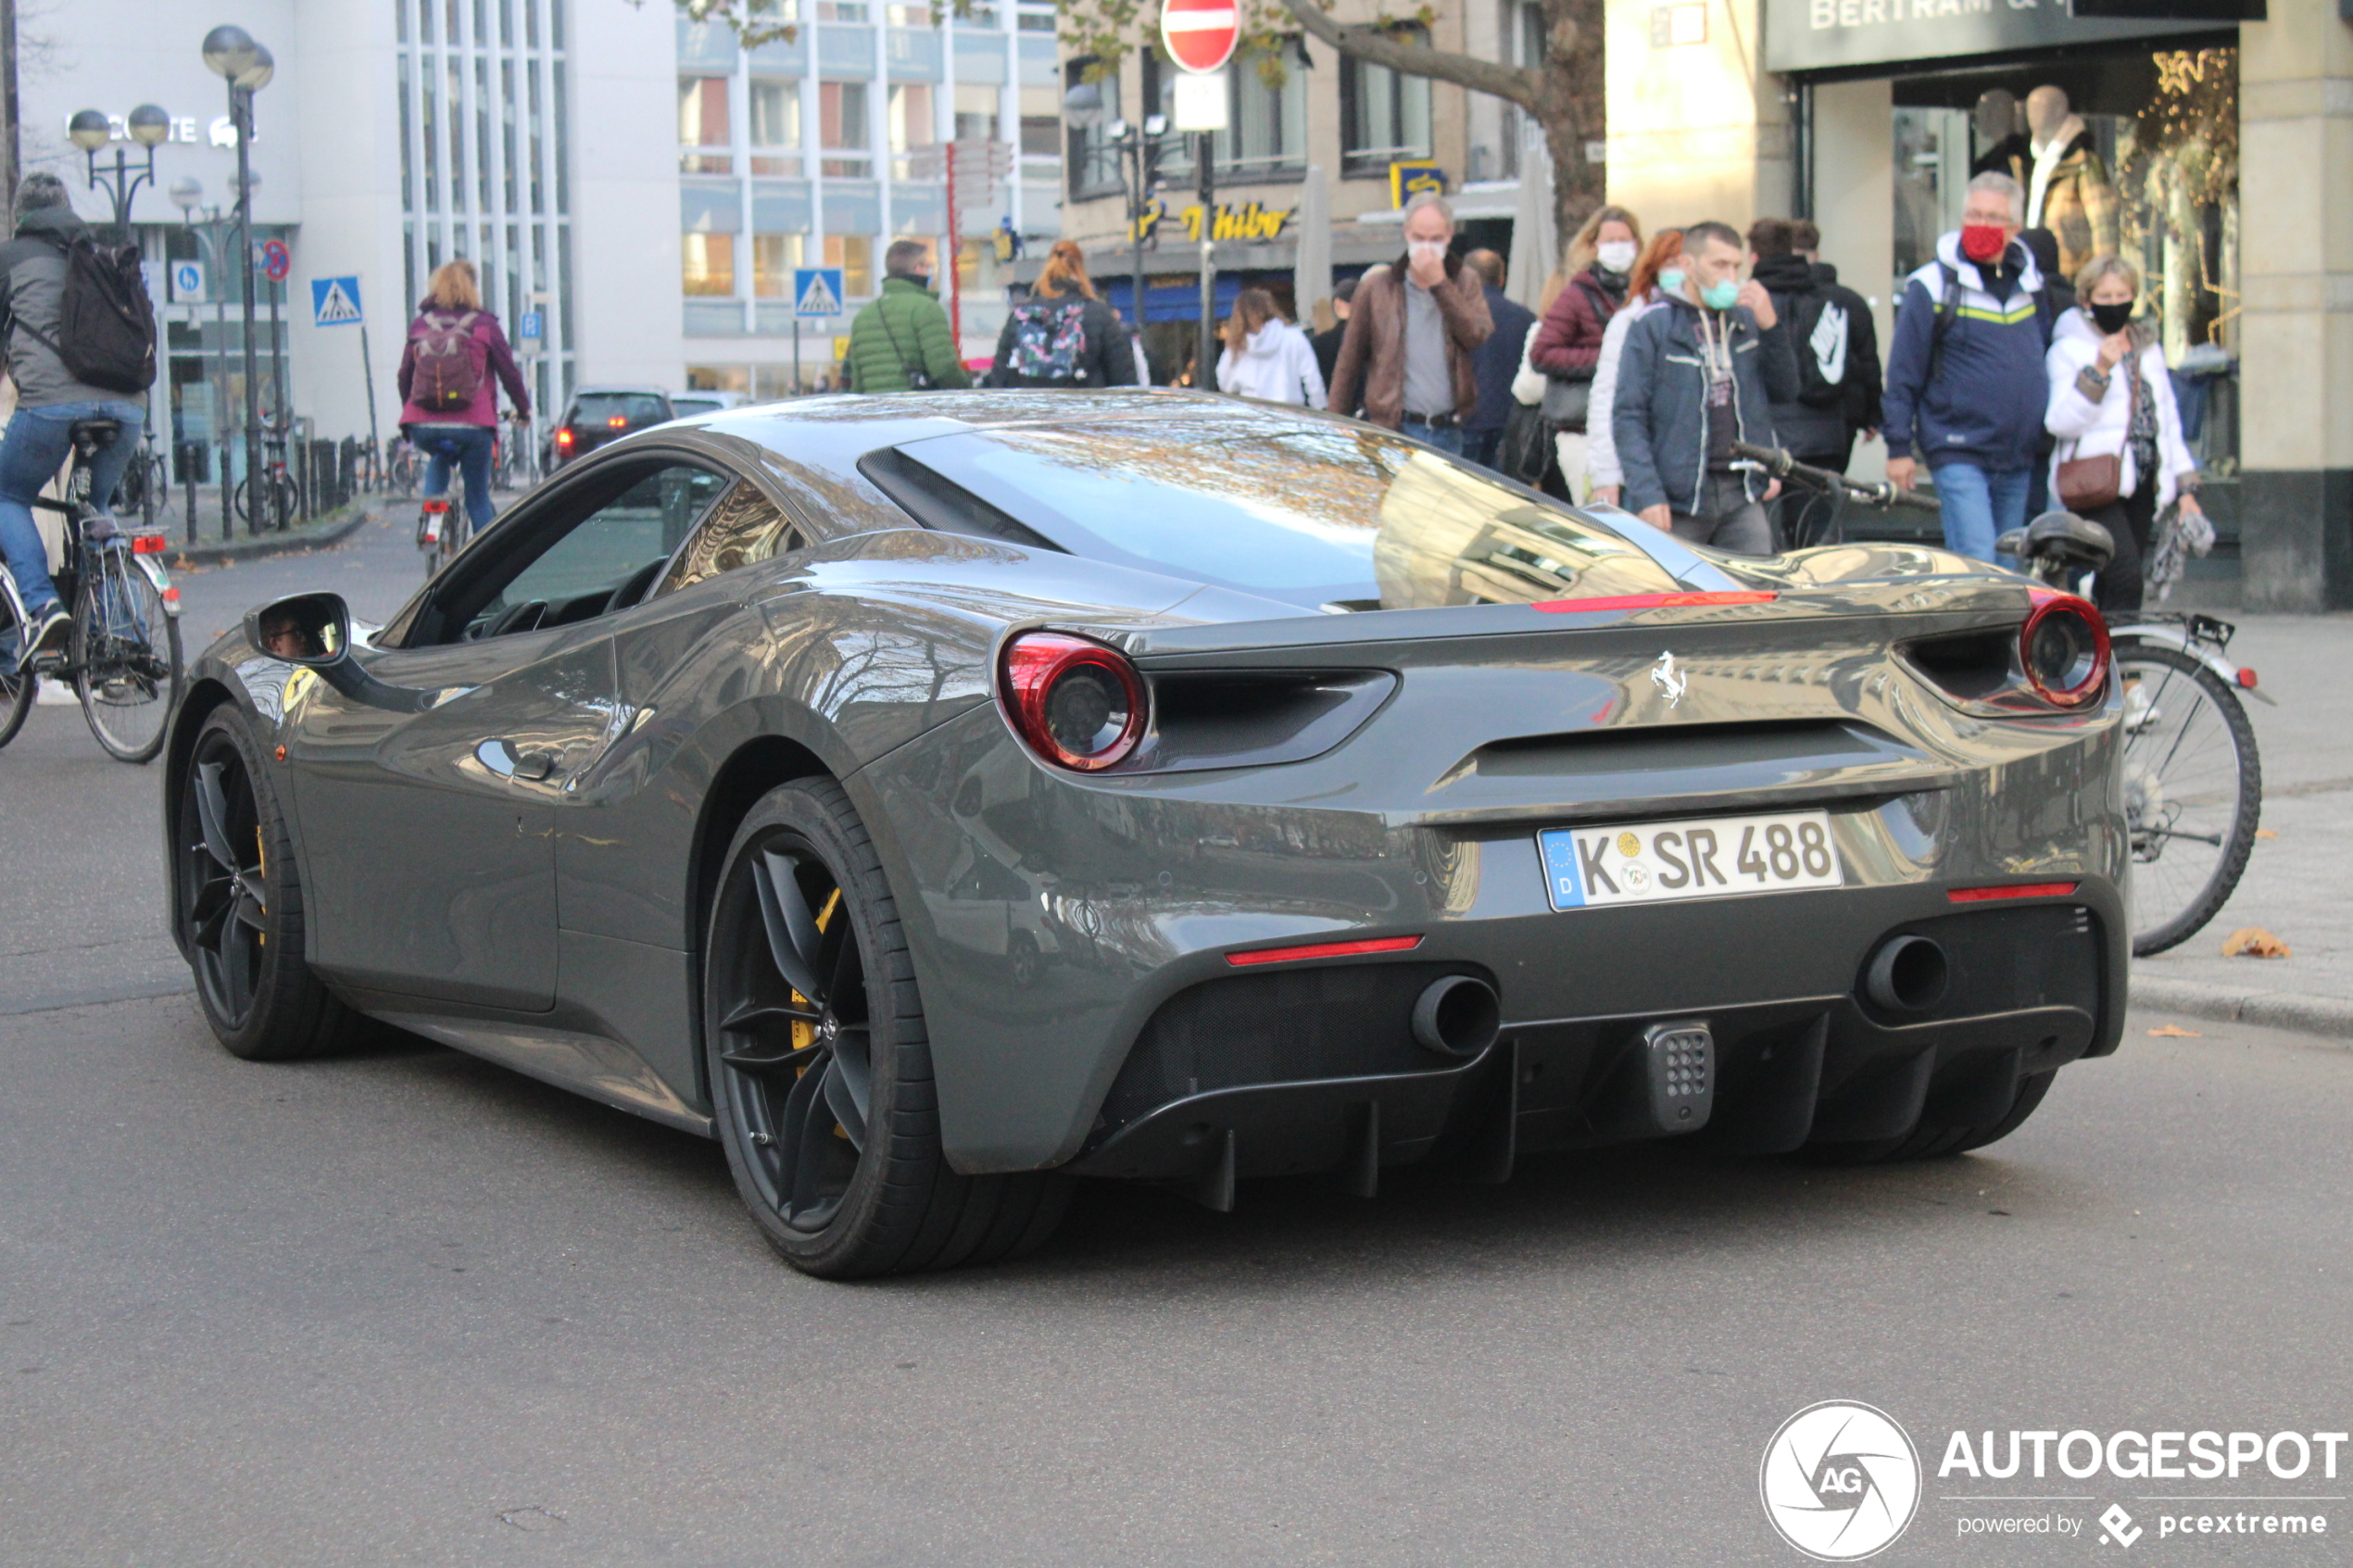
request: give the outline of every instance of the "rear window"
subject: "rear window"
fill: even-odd
[[[612,418],[619,416],[630,426],[639,426],[665,422],[673,417],[667,400],[655,395],[632,393],[581,394],[575,398],[571,422],[576,426],[608,425]]]
[[[980,502],[1072,554],[1244,591],[1308,607],[1402,608],[1673,589],[1676,576],[1626,537],[1469,467],[1385,432],[1318,422],[1285,423],[1256,411],[1230,420],[1189,403],[1168,417],[960,433],[908,443],[895,449]]]

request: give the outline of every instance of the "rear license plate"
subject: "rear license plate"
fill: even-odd
[[[1542,831],[1537,835],[1551,903],[1557,909],[1840,886],[1843,879],[1826,810]]]

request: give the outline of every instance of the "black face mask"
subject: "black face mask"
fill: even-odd
[[[2134,308],[2133,302],[2111,304],[2093,304],[2087,307],[2094,321],[2103,334],[2111,334],[2122,331],[2132,319]]]

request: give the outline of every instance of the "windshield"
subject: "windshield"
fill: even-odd
[[[1219,419],[1189,403],[1181,417],[1000,429],[907,442],[897,452],[1068,552],[1315,608],[1366,608],[1529,600],[1675,589],[1676,576],[1626,537],[1386,431],[1316,421],[1287,423],[1250,409],[1247,418]]]
[[[608,425],[615,416],[633,426],[665,422],[673,417],[666,399],[656,395],[637,393],[585,393],[575,398],[571,424],[593,426]]]

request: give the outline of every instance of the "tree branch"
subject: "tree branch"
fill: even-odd
[[[1544,86],[1541,72],[1402,41],[1379,25],[1340,23],[1318,0],[1280,0],[1282,6],[1308,33],[1341,53],[1403,73],[1442,82],[1504,98],[1533,112],[1539,109]]]

